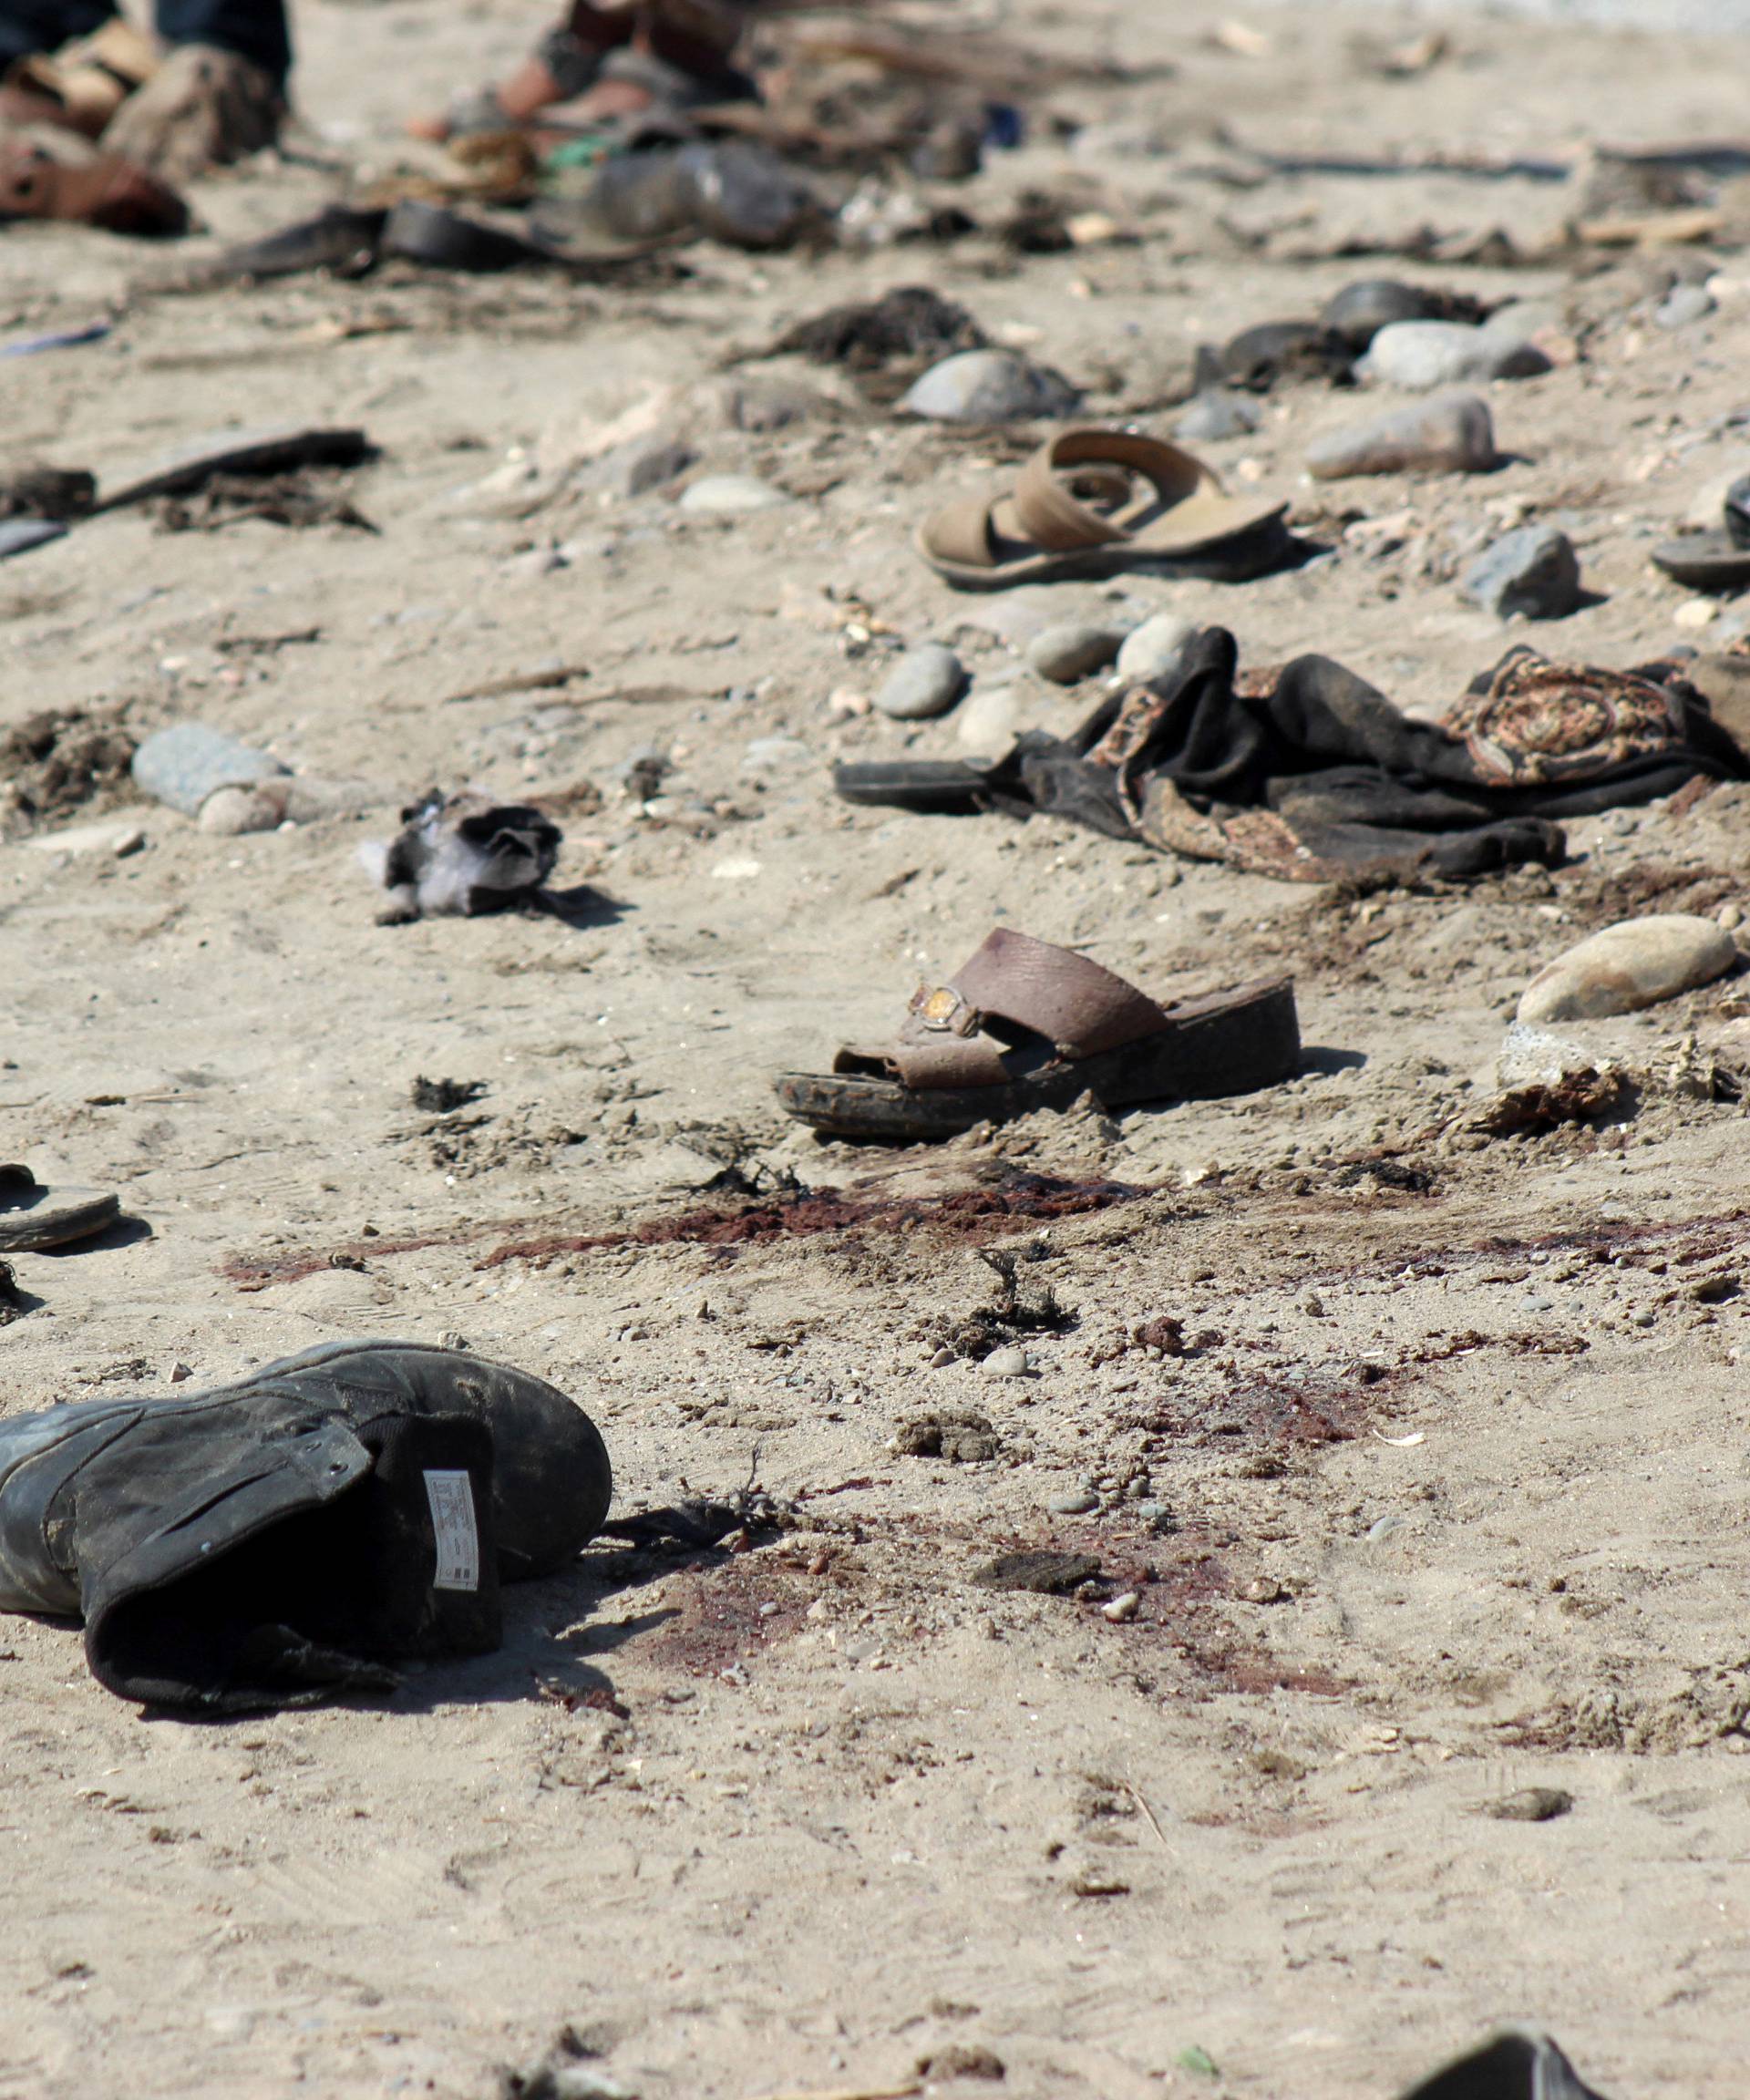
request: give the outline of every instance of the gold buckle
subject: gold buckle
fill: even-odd
[[[909,1009],[925,1029],[969,1037],[979,1032],[982,1017],[978,1010],[970,1005],[957,990],[951,986],[933,987],[922,985],[913,993]]]

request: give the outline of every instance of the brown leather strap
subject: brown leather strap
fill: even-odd
[[[1209,471],[1191,456],[1160,440],[1125,432],[1092,429],[1064,432],[1033,455],[1017,478],[1014,499],[1016,521],[1027,538],[1045,551],[1057,552],[1122,542],[1131,536],[1131,528],[1123,519],[1094,510],[1077,497],[1066,478],[1077,468],[1121,468],[1149,481],[1163,506],[1177,504],[1210,480]]]
[[[952,979],[950,988],[976,1011],[1030,1031],[1055,1044],[1062,1055],[1075,1059],[1119,1046],[1160,1031],[1168,1022],[1164,1011],[1143,993],[1086,957],[1013,930],[996,929]]]

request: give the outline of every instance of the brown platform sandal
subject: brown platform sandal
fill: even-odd
[[[26,1166],[0,1163],[0,1255],[52,1249],[88,1237],[114,1224],[119,1214],[119,1199],[114,1193],[86,1188],[50,1188],[37,1182]]]
[[[1017,932],[998,928],[947,985],[921,987],[891,1046],[840,1048],[830,1075],[784,1074],[774,1085],[788,1112],[829,1136],[902,1143],[943,1139],[982,1122],[1005,1122],[1041,1107],[1063,1108],[1086,1092],[1107,1109],[1146,1102],[1220,1096],[1251,1091],[1292,1076],[1300,1070],[1300,1036],[1292,979],[1266,981],[1166,1007],[1086,957]]]
[[[112,153],[96,152],[64,159],[26,138],[0,138],[0,219],[33,219],[83,223],[118,232],[146,236],[170,236],[186,232],[190,221],[187,206],[175,191],[129,160]]]
[[[1279,500],[1230,496],[1211,468],[1178,447],[1143,436],[1101,428],[1065,431],[1040,449],[1024,466],[1011,494],[994,501],[970,499],[952,505],[927,521],[916,535],[916,549],[935,571],[960,590],[993,591],[1025,583],[1105,578],[1133,571],[1240,582],[1282,566],[1293,545],[1282,521],[1287,506]]]

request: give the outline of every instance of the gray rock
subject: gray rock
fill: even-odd
[[[981,1368],[983,1376],[1003,1379],[1014,1379],[1027,1376],[1032,1367],[1026,1350],[1017,1345],[1007,1345],[992,1351],[983,1361]]]
[[[1127,682],[1144,683],[1168,675],[1175,670],[1189,640],[1199,631],[1195,623],[1178,614],[1163,612],[1144,622],[1127,636],[1116,659],[1118,677]]]
[[[1080,406],[1082,395],[1059,373],[1006,351],[984,350],[956,354],[929,369],[918,379],[901,405],[910,413],[927,419],[967,423],[994,423],[1070,415]]]
[[[1441,321],[1408,321],[1389,324],[1377,334],[1357,371],[1367,379],[1422,393],[1445,386],[1534,376],[1550,370],[1549,358],[1529,342],[1484,328]]]
[[[873,696],[873,705],[890,717],[901,720],[930,719],[942,715],[953,706],[966,689],[968,676],[956,654],[944,645],[932,643],[911,650],[900,659]]]
[[[1731,936],[1712,920],[1683,914],[1657,914],[1609,926],[1563,953],[1533,978],[1518,1002],[1517,1019],[1530,1025],[1633,1012],[1714,981],[1733,966],[1738,953]]]
[[[152,732],[140,742],[130,763],[133,779],[143,794],[187,815],[197,816],[206,800],[222,788],[252,788],[264,781],[286,777],[289,769],[271,755],[203,723],[186,720]]]
[[[955,716],[955,740],[968,753],[994,759],[1004,756],[1012,746],[1021,724],[1022,695],[1014,685],[973,691],[961,705]]]
[[[620,444],[593,463],[579,477],[581,487],[629,499],[642,495],[678,477],[696,462],[697,454],[685,441],[662,433],[654,433]]]
[[[1025,652],[1028,664],[1039,675],[1056,685],[1073,685],[1112,664],[1131,630],[1127,626],[1101,621],[1077,621],[1056,623],[1033,638]]]
[[[748,775],[767,774],[798,770],[814,763],[814,755],[808,744],[799,739],[783,736],[774,736],[753,740],[745,748],[740,769]]]
[[[1224,388],[1212,387],[1199,394],[1177,419],[1173,427],[1175,437],[1187,443],[1217,442],[1255,432],[1261,420],[1261,411],[1256,403]]]
[[[1654,320],[1661,328],[1673,331],[1688,326],[1706,317],[1716,310],[1716,301],[1704,286],[1697,284],[1678,284],[1670,293],[1655,312]]]
[[[1063,1516],[1078,1516],[1091,1514],[1098,1509],[1100,1498],[1095,1492],[1083,1490],[1068,1492],[1049,1498],[1046,1507],[1049,1514]]]
[[[1465,597],[1502,619],[1516,614],[1542,619],[1561,618],[1576,610],[1584,601],[1578,553],[1567,535],[1551,527],[1528,526],[1508,533],[1488,548],[1466,571],[1461,587]]]
[[[683,494],[679,507],[688,512],[711,515],[740,515],[778,507],[790,500],[782,491],[755,476],[733,474],[705,477],[692,484]]]
[[[1307,463],[1313,479],[1323,480],[1401,472],[1475,472],[1493,467],[1498,462],[1492,419],[1487,404],[1472,393],[1453,393],[1439,396],[1326,435],[1308,449]]]

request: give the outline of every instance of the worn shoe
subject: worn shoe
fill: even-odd
[[[455,1352],[397,1342],[324,1344],[223,1388],[182,1399],[96,1400],[0,1422],[0,1609],[82,1617],[91,1670],[113,1692],[146,1704],[232,1713],[395,1685],[392,1659],[487,1652],[500,1642],[499,1581],[551,1573],[574,1556],[607,1515],[611,1467],[596,1426],[569,1397],[534,1376]]]

